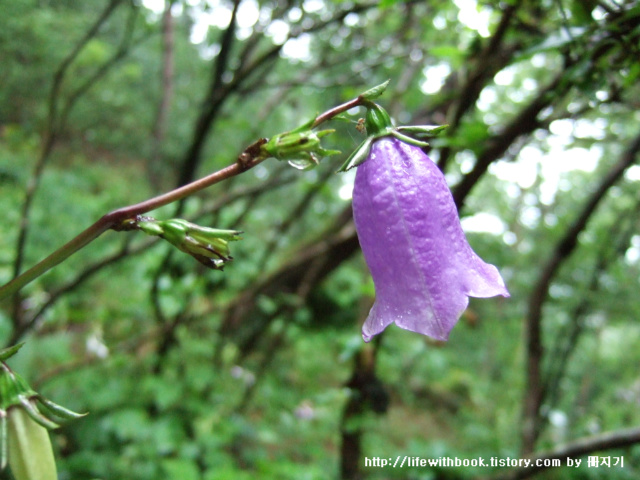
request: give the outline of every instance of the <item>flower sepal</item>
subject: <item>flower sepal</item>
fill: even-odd
[[[416,137],[435,136],[448,127],[448,125],[441,125],[435,126],[425,125],[407,126],[395,127],[389,115],[383,108],[376,104],[371,102],[366,102],[367,111],[364,123],[367,134],[367,137],[346,160],[336,172],[345,172],[362,164],[368,159],[371,147],[374,141],[385,136],[392,136],[405,143],[419,147],[426,147],[430,144]]]
[[[349,170],[358,166],[367,160],[371,146],[376,137],[367,137],[351,154],[337,171],[337,173],[344,172]]]
[[[419,136],[435,136],[439,134],[447,128],[449,128],[447,124],[443,125],[428,125],[408,126],[404,126],[396,127],[397,131],[404,134]]]
[[[0,361],[3,361],[2,362],[6,360],[12,356],[20,350],[24,344],[24,342],[22,342],[7,348],[0,350]]]

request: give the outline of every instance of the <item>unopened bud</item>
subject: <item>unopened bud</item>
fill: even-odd
[[[279,160],[286,161],[295,168],[305,170],[315,167],[319,162],[319,157],[333,155],[341,152],[334,150],[325,150],[320,144],[320,139],[335,131],[330,129],[316,132],[311,129],[314,119],[291,131],[282,133],[274,136],[265,144],[261,148],[266,154]]]
[[[242,231],[217,229],[200,226],[182,219],[173,219],[161,221],[148,217],[141,217],[138,221],[136,227],[149,235],[158,236],[166,240],[180,250],[190,255],[201,263],[210,268],[222,270],[225,264],[233,259],[230,254],[229,242],[240,240]]]

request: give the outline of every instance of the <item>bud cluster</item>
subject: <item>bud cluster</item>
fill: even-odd
[[[138,216],[124,222],[118,229],[123,230],[140,230],[148,235],[163,238],[181,251],[190,255],[204,265],[213,269],[222,270],[225,264],[234,258],[230,255],[229,242],[240,240],[242,232],[234,230],[215,229],[201,226],[181,219],[157,220],[151,217],[143,216]]]

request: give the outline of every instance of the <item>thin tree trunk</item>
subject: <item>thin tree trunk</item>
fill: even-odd
[[[162,94],[152,134],[152,138],[151,153],[148,162],[148,172],[150,181],[155,189],[161,189],[161,173],[163,170],[160,164],[163,161],[162,150],[166,134],[171,103],[173,95],[174,53],[174,20],[171,12],[172,6],[172,2],[168,1],[163,14],[162,25],[163,61],[162,72]]]
[[[523,416],[522,449],[522,454],[529,454],[534,451],[535,445],[540,433],[541,423],[540,410],[545,396],[542,369],[542,363],[544,352],[544,347],[542,337],[542,314],[543,306],[547,299],[550,285],[562,263],[572,254],[578,243],[578,236],[585,228],[589,220],[608,191],[623,175],[627,168],[635,162],[640,148],[640,133],[631,143],[619,160],[603,179],[598,187],[583,208],[580,214],[557,244],[541,272],[529,299],[528,311],[525,328],[526,334],[527,362],[526,372],[527,376],[527,387],[525,392]]]

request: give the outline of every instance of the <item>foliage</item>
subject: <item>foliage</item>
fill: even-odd
[[[446,344],[392,327],[372,346],[363,346],[359,331],[373,300],[373,286],[361,256],[350,215],[353,172],[333,174],[363,139],[355,126],[363,111],[348,112],[323,143],[344,153],[324,159],[316,169],[300,172],[274,160],[152,215],[160,220],[181,216],[200,225],[244,231],[243,240],[232,245],[234,259],[222,272],[209,270],[181,253],[137,232],[108,233],[0,305],[0,337],[5,344],[27,341],[10,366],[50,399],[88,415],[52,433],[60,478],[196,479],[253,478],[471,478],[510,475],[511,469],[435,468],[364,468],[364,457],[515,457],[552,450],[588,436],[640,426],[639,336],[637,287],[640,274],[638,123],[640,8],[634,1],[394,1],[349,3],[328,0],[172,2],[170,19],[145,1],[105,0],[90,2],[16,0],[0,4],[0,285],[11,280],[18,257],[23,271],[111,210],[140,201],[228,165],[252,142],[284,132],[390,78],[390,86],[379,100],[398,124],[450,124],[442,135],[432,140],[429,154],[446,174],[474,251],[501,270],[512,298],[473,301]],[[636,478],[640,448],[630,440],[622,446],[590,453],[625,457],[625,468],[544,469],[539,478]]]

